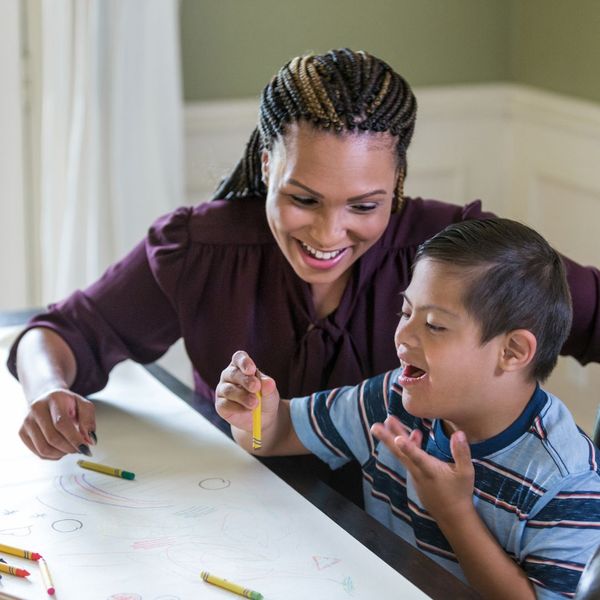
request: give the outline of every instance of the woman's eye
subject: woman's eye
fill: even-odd
[[[428,322],[427,321],[426,326],[427,328],[434,332],[440,332],[445,330],[446,328],[441,326],[437,326]]]
[[[302,206],[311,206],[317,203],[317,202],[314,198],[308,197],[300,197],[302,196],[291,195],[291,197],[295,203],[296,203]]]
[[[356,212],[363,213],[367,213],[372,211],[376,209],[378,205],[377,203],[362,203],[360,204],[355,204],[351,205],[352,210]]]
[[[405,311],[401,311],[398,316],[399,316],[400,319],[406,319],[410,318],[410,314],[409,313]]]

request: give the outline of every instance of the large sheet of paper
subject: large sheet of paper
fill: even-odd
[[[115,368],[107,388],[96,396],[98,441],[91,460],[135,472],[134,482],[81,469],[75,462],[83,456],[68,456],[56,462],[39,460],[19,441],[18,430],[26,410],[20,387],[4,367],[8,347],[16,332],[0,328],[0,388],[2,407],[0,414],[0,542],[41,553],[46,559],[54,580],[57,600],[141,600],[234,599],[236,595],[203,582],[198,575],[202,569],[263,593],[265,600],[427,598],[421,591],[392,569],[158,382],[140,366],[127,362]],[[4,574],[0,589],[29,600],[46,598],[37,563],[0,553],[9,563],[29,569],[31,575],[27,580]]]

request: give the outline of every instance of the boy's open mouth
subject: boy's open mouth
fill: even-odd
[[[402,376],[406,378],[413,379],[418,379],[426,375],[427,372],[420,368],[414,365],[409,364],[405,364],[402,372]]]

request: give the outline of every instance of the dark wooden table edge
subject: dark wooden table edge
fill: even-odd
[[[303,468],[300,462],[291,457],[259,458],[262,463],[300,494],[392,568],[405,577],[414,585],[435,600],[465,600],[481,598],[476,592],[438,564],[405,541],[375,519]],[[231,439],[230,426],[216,414],[213,402],[200,396],[173,375],[157,364],[145,365],[149,373]],[[25,310],[21,311],[0,311],[0,326],[10,326],[23,325],[36,311]]]

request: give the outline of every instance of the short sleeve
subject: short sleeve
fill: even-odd
[[[520,565],[535,586],[538,598],[548,599],[572,597],[574,593],[586,563],[600,544],[600,478],[594,470],[586,473],[567,477],[562,480],[559,489],[549,490],[528,517],[524,528],[520,555],[517,557]]]
[[[367,380],[356,386],[318,392],[307,397],[292,399],[291,404],[291,412],[292,422],[297,435],[305,447],[324,461],[332,468],[337,468],[354,458],[363,466],[373,456],[377,442],[369,430],[375,422],[383,422],[387,415],[386,400],[390,378],[390,372]]]

